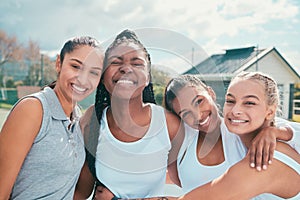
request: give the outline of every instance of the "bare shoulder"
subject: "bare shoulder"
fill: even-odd
[[[1,133],[5,134],[9,134],[11,137],[15,137],[15,138],[19,137],[23,138],[24,136],[24,140],[33,140],[38,133],[40,129],[42,121],[43,115],[43,110],[41,102],[36,98],[32,97],[29,97],[22,100],[12,109],[5,122],[2,128]]]
[[[80,124],[83,125],[87,124],[91,118],[94,113],[94,109],[95,109],[94,105],[91,105],[84,113],[84,114],[80,119]]]
[[[168,129],[170,138],[171,140],[178,134],[182,132],[182,125],[181,121],[179,117],[173,113],[165,109],[165,112],[167,124]]]
[[[31,97],[27,97],[29,98],[25,98],[18,103],[13,109],[9,115],[8,119],[11,118],[15,121],[18,121],[18,123],[23,123],[21,122],[28,123],[32,123],[36,124],[39,122],[41,122],[43,113],[42,103],[37,98]]]
[[[276,146],[276,150],[280,152],[285,154],[290,157],[296,161],[300,164],[300,155],[297,151],[287,144],[283,142],[278,141]]]
[[[94,132],[93,133],[99,130],[99,122],[97,118],[94,105],[92,105],[87,109],[82,117],[81,116],[80,122],[80,126],[82,133],[84,136],[86,142],[89,137],[90,132]]]

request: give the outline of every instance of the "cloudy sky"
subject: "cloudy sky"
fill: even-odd
[[[76,0],[45,0],[41,1],[29,0],[0,0],[0,28],[10,35],[15,35],[23,44],[31,40],[38,42],[42,51],[50,53],[57,53],[66,39],[79,35],[89,35],[95,37],[101,42],[106,43],[118,33],[127,28],[135,30],[148,47],[150,46],[154,64],[171,65],[175,68],[180,68],[191,63],[195,64],[205,56],[221,52],[226,49],[254,46],[261,48],[275,47],[296,70],[300,71],[300,0],[253,0],[249,1],[239,0],[127,0],[92,0],[88,1]],[[175,57],[180,58],[182,62],[174,61]],[[185,53],[188,48],[191,54]]]

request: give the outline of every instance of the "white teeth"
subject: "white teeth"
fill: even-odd
[[[208,122],[209,118],[209,116],[202,122],[198,124],[201,125],[201,126]]]
[[[245,120],[230,120],[234,123],[245,123],[247,121]]]
[[[118,80],[117,83],[126,84],[134,84],[134,82],[129,80]]]
[[[73,83],[73,88],[78,91],[80,92],[84,92],[88,89],[80,87],[74,84]]]

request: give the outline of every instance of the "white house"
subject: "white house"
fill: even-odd
[[[251,47],[224,50],[226,51],[222,54],[216,54],[211,56],[207,59],[188,70],[183,74],[199,74],[202,78],[202,80],[212,87],[216,92],[218,97],[217,101],[223,107],[225,93],[231,78],[241,71],[260,71],[270,75],[276,80],[280,93],[280,102],[282,113],[282,117],[288,119],[292,119],[293,113],[294,84],[300,83],[300,76],[294,69],[274,47],[266,49],[258,49],[253,46]]]

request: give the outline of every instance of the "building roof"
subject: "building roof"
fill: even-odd
[[[235,74],[246,69],[256,63],[265,56],[272,51],[275,51],[279,56],[296,75],[300,78],[299,74],[293,68],[274,47],[266,49],[259,49],[254,46],[249,47],[233,49],[229,49],[224,52],[226,53],[220,54],[215,54],[183,73],[184,74],[200,74],[204,75],[225,74]]]

